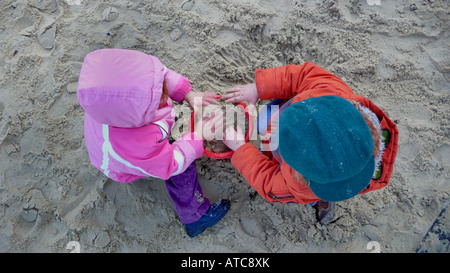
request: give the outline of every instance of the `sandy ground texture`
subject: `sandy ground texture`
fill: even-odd
[[[449,1],[432,0],[370,1],[360,1],[214,0],[141,1],[137,0],[99,1],[79,1],[82,5],[69,5],[63,0],[2,0],[0,4],[0,200],[0,252],[69,252],[65,247],[76,241],[81,252],[368,252],[372,251],[391,252],[448,252],[448,238],[436,235],[434,227],[441,227],[448,232],[448,221],[433,226],[438,215],[448,220],[448,212],[441,214],[450,200],[450,118]],[[205,192],[212,202],[226,197],[232,200],[231,210],[219,224],[195,238],[189,238],[175,212],[162,180],[148,178],[128,184],[111,181],[90,165],[83,137],[83,111],[76,99],[77,82],[83,58],[89,52],[100,48],[125,48],[139,50],[156,56],[168,67],[188,77],[195,90],[222,93],[229,87],[254,82],[254,69],[311,61],[338,75],[358,94],[368,97],[396,121],[400,132],[399,151],[393,175],[387,187],[337,204],[335,221],[328,226],[317,224],[312,206],[294,204],[272,205],[256,194],[228,161],[203,157],[197,161],[199,176]],[[187,107],[184,102],[176,107]]]

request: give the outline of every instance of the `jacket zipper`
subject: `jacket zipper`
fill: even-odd
[[[285,200],[294,198],[295,197],[291,194],[273,195],[275,194],[268,193],[268,196],[272,198],[272,199],[279,200]]]

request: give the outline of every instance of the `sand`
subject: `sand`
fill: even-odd
[[[5,0],[0,3],[0,150],[0,252],[69,252],[66,248],[75,242],[81,252],[369,252],[376,244],[383,253],[424,251],[433,252],[449,252],[447,239],[434,235],[426,237],[427,244],[423,247],[422,240],[450,199],[450,116],[449,3],[445,1],[383,1],[343,1],[182,0],[170,1],[69,1],[73,6],[62,0]],[[125,48],[139,50],[156,56],[168,67],[188,77],[196,91],[215,91],[219,94],[234,86],[254,82],[254,69],[311,61],[338,75],[358,94],[368,97],[396,121],[400,132],[398,156],[390,184],[384,188],[337,204],[335,221],[327,226],[317,224],[312,206],[295,204],[281,205],[271,204],[255,193],[228,161],[203,157],[197,161],[199,177],[207,197],[213,202],[223,197],[232,200],[231,210],[219,224],[195,238],[189,238],[175,212],[162,180],[147,178],[128,184],[111,181],[90,164],[84,142],[83,127],[84,113],[76,99],[77,82],[84,55],[99,48]]]

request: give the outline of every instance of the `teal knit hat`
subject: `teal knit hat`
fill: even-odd
[[[309,183],[310,188],[315,195],[322,200],[330,202],[335,202],[348,199],[360,193],[370,182],[375,169],[375,161],[373,151],[373,143],[371,131],[364,118],[354,106],[347,100],[336,96],[321,96],[307,99],[293,104],[282,114],[279,129],[279,151],[284,161],[295,170],[304,176]]]

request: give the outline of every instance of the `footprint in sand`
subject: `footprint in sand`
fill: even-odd
[[[42,12],[48,13],[52,13],[56,12],[58,8],[58,4],[56,0],[31,0],[31,1],[30,5],[35,8]]]
[[[406,163],[407,162],[411,161],[419,154],[420,148],[420,144],[413,142],[414,143],[409,143],[403,144],[399,146],[399,150],[398,157],[399,161]]]
[[[260,224],[255,220],[251,218],[243,218],[239,223],[240,231],[244,234],[248,236],[253,238],[264,239],[265,235],[265,234]]]
[[[102,13],[102,19],[103,21],[107,21],[109,22],[113,21],[118,18],[119,14],[118,10],[116,8],[112,7],[108,7],[104,9]]]
[[[432,158],[436,160],[439,166],[443,168],[449,168],[450,166],[450,145],[448,144],[444,144],[437,148],[437,150],[433,153]]]
[[[52,24],[42,28],[39,32],[38,37],[38,41],[40,45],[46,49],[51,49],[53,48],[55,44],[55,40],[56,28],[54,24]]]
[[[195,1],[193,0],[186,0],[188,1],[184,1],[181,5],[181,8],[186,11],[190,11],[193,7],[195,3]]]

